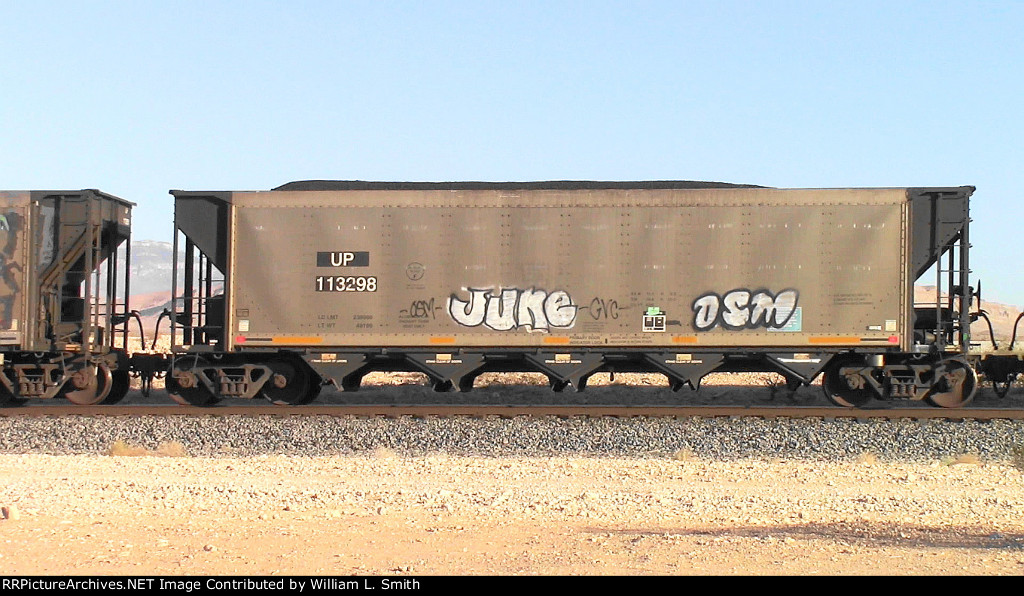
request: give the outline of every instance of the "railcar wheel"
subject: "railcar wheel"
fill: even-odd
[[[74,372],[62,391],[65,398],[77,405],[94,405],[102,402],[107,398],[111,391],[113,383],[112,372],[105,364],[101,363],[97,365],[88,365]]]
[[[305,399],[303,403],[307,404],[313,402],[318,397],[323,386],[319,379],[318,380],[314,374],[314,378],[310,385],[309,389],[307,392]]]
[[[863,360],[847,358],[836,358],[825,367],[822,385],[826,398],[832,403],[842,407],[853,408],[865,406],[873,397],[871,390],[865,386],[853,386],[850,382],[856,383],[856,379],[848,378],[840,373],[840,368],[848,366],[855,366],[863,364]]]
[[[940,366],[945,365],[946,371],[937,381],[932,390],[925,399],[930,405],[947,408],[957,408],[968,404],[974,397],[977,387],[977,378],[974,369],[964,362],[957,359],[950,359],[940,362]]]
[[[314,400],[319,394],[320,384],[313,374],[303,364],[300,360],[292,358],[282,358],[270,361],[266,364],[271,370],[271,376],[262,387],[261,391],[263,396],[276,405],[299,405],[306,404]]]
[[[109,395],[101,402],[103,405],[115,404],[124,399],[130,388],[130,376],[128,371],[124,370],[112,371],[112,383]]]
[[[190,405],[204,407],[216,404],[220,399],[198,378],[198,373],[192,371],[199,369],[208,364],[204,359],[197,357],[185,357],[176,360],[166,376],[166,389],[169,395],[173,400],[182,405]]]

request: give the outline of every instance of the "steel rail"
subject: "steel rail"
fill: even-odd
[[[931,407],[883,406],[854,409],[812,406],[722,406],[688,405],[659,406],[527,405],[331,405],[279,406],[262,402],[250,405],[221,405],[210,407],[181,406],[176,404],[158,405],[132,405],[76,406],[63,404],[0,408],[0,417],[56,417],[79,416],[84,417],[111,416],[118,417],[141,416],[261,416],[406,417],[529,417],[618,417],[731,418],[858,419],[917,419],[958,421],[965,420],[1024,420],[1024,409],[986,407],[982,408],[947,409]]]

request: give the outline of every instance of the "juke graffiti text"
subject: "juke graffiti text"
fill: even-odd
[[[468,327],[484,326],[497,331],[506,331],[524,327],[530,330],[546,331],[550,328],[566,329],[573,326],[579,308],[566,291],[548,291],[533,288],[473,289],[463,289],[470,294],[468,300],[463,300],[453,293],[448,300],[448,311],[453,320],[459,324]]]

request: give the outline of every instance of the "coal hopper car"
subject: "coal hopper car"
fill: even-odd
[[[643,182],[414,183],[308,181],[287,184],[271,191],[175,191],[175,254],[182,251],[185,276],[175,282],[174,333],[168,390],[180,403],[207,405],[225,397],[262,397],[281,404],[307,403],[329,382],[342,390],[355,390],[370,371],[417,371],[427,375],[436,389],[469,391],[481,372],[525,371],[545,374],[554,390],[583,389],[591,375],[601,372],[654,372],[666,375],[672,388],[696,387],[709,372],[767,371],[781,374],[793,388],[823,375],[824,392],[835,404],[854,408],[874,399],[923,400],[937,406],[957,407],[971,400],[978,382],[966,359],[972,291],[968,283],[968,202],[974,187],[831,189],[782,189],[687,181]],[[935,301],[914,305],[914,285],[918,280],[935,286]]]
[[[132,203],[96,190],[64,191],[0,191],[0,404],[15,404],[31,398],[66,398],[76,404],[114,403],[124,397],[129,388],[128,325],[131,314],[125,296],[129,296],[130,238]]]

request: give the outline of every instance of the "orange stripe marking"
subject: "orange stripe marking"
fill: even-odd
[[[277,344],[287,344],[291,345],[306,344],[319,344],[323,342],[323,338],[314,336],[304,337],[272,337],[272,343]]]
[[[859,337],[847,336],[838,336],[834,337],[812,337],[808,338],[808,342],[812,344],[846,344],[861,343],[861,339]]]
[[[697,336],[672,336],[672,343],[698,343],[698,339]]]

